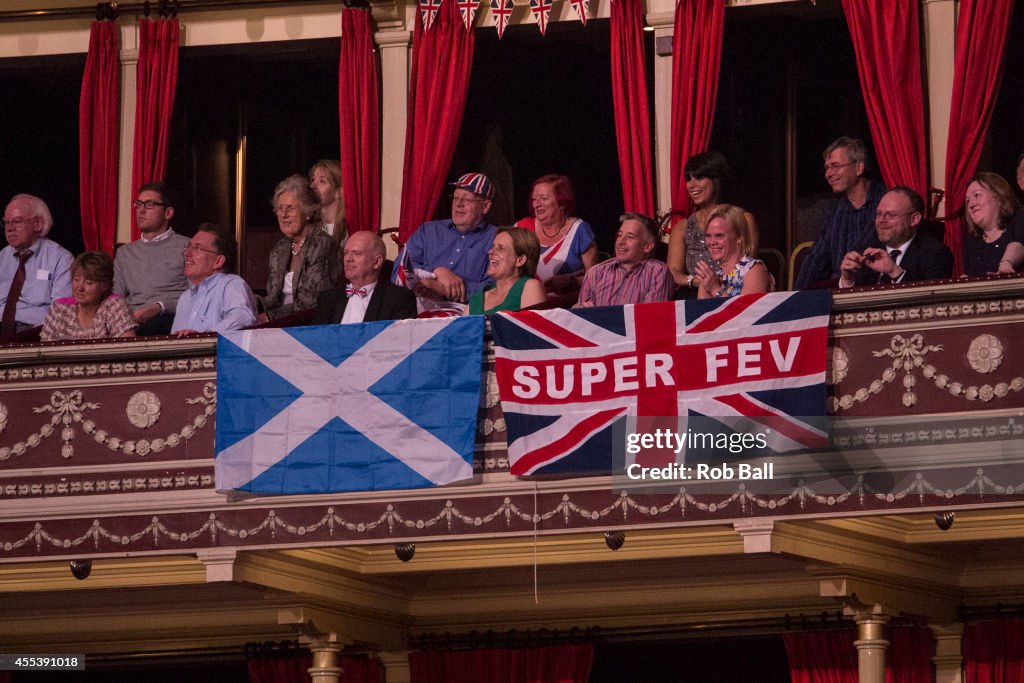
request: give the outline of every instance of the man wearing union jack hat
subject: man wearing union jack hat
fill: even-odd
[[[415,271],[415,288],[417,296],[465,303],[468,297],[490,282],[486,274],[488,255],[496,230],[486,219],[493,196],[493,187],[489,178],[482,173],[465,173],[453,185],[451,220],[427,221],[413,233],[405,247],[404,263]],[[395,267],[395,281],[400,284],[400,272],[403,268]]]

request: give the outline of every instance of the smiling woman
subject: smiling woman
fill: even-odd
[[[494,285],[476,293],[470,298],[468,311],[470,315],[487,315],[501,311],[514,311],[536,305],[547,299],[540,281],[534,278],[540,254],[540,245],[536,235],[532,231],[515,227],[506,227],[498,230],[488,254],[487,275],[494,279]]]
[[[77,257],[72,266],[72,296],[54,301],[47,314],[40,337],[44,341],[76,339],[93,339],[113,337],[134,337],[137,324],[125,300],[119,296],[111,294],[114,268],[112,259],[103,252],[86,252]]]
[[[751,231],[742,208],[730,205],[720,205],[709,216],[706,234],[706,242],[709,255],[714,260],[714,266],[700,260],[696,265],[693,282],[698,286],[698,298],[724,298],[744,294],[769,292],[774,287],[764,262],[753,257]]]
[[[965,205],[965,216],[968,230],[963,243],[965,275],[984,275],[1000,271],[1013,243],[1020,247],[1020,236],[1015,236],[1007,227],[1020,206],[1008,182],[999,174],[988,172],[980,172],[973,178],[967,189]],[[1012,262],[1007,261],[1012,266],[1006,272],[1013,272]]]

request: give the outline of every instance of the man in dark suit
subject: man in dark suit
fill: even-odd
[[[852,251],[846,254],[841,265],[840,288],[868,285],[909,282],[952,277],[953,257],[948,247],[924,233],[918,233],[918,227],[924,215],[924,202],[919,194],[906,186],[898,186],[889,190],[878,203],[875,221],[877,240],[862,252]]]
[[[380,275],[386,256],[386,249],[382,238],[369,231],[360,231],[351,235],[345,243],[343,254],[343,266],[348,285],[322,292],[319,296],[314,324],[332,324],[415,318],[417,314],[416,298],[411,290],[392,284]]]

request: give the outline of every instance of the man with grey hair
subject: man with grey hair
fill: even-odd
[[[6,338],[30,328],[42,325],[51,303],[56,299],[71,296],[71,267],[73,259],[71,253],[46,237],[53,224],[52,216],[46,204],[40,198],[26,194],[17,194],[5,208],[3,222],[8,245],[0,251],[0,308],[3,312],[0,327],[0,338]]]
[[[674,280],[666,264],[651,257],[660,237],[659,227],[650,217],[634,212],[621,214],[615,244],[614,257],[589,269],[584,277],[577,307],[609,306],[664,301],[670,300],[675,286]]]
[[[863,250],[875,238],[874,225],[876,208],[885,190],[883,183],[863,177],[868,163],[866,146],[864,141],[843,136],[833,141],[823,152],[825,177],[836,197],[826,214],[821,233],[804,262],[795,283],[795,289],[808,289],[840,277],[840,268],[846,253]]]

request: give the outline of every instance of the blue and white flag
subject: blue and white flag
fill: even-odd
[[[240,490],[261,494],[298,494],[428,487],[471,478],[481,378],[483,317],[468,317],[226,332],[218,338],[218,393],[215,474],[217,490]]]

